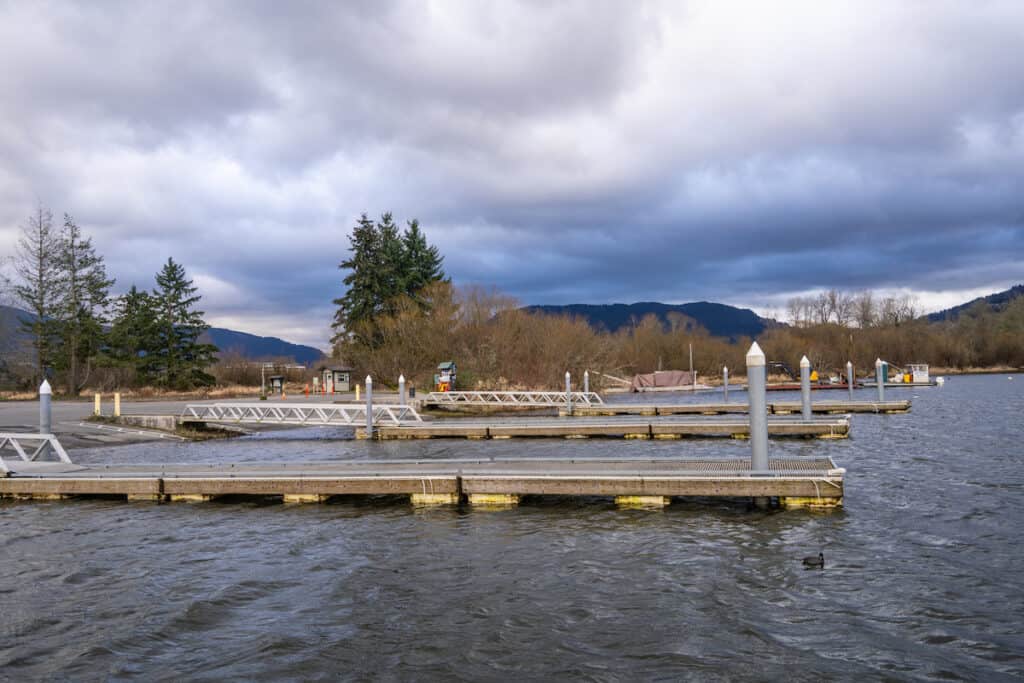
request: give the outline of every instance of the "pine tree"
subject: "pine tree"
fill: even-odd
[[[159,381],[166,386],[178,389],[186,389],[213,384],[215,379],[204,370],[215,362],[214,354],[219,350],[214,345],[199,343],[198,338],[209,327],[203,319],[204,312],[193,309],[201,298],[191,280],[187,280],[184,268],[170,258],[156,277],[157,288],[153,292],[156,315],[154,361],[153,367],[158,373]]]
[[[39,203],[35,212],[23,226],[16,250],[14,265],[19,281],[13,288],[13,293],[20,304],[31,313],[33,317],[21,320],[23,330],[31,336],[39,381],[43,378],[52,361],[52,350],[54,345],[55,323],[62,287],[59,259],[60,247],[59,237],[53,228],[51,211]]]
[[[374,347],[380,342],[379,320],[384,316],[394,316],[401,307],[401,297],[411,297],[425,308],[428,303],[416,295],[431,282],[443,281],[445,277],[441,265],[443,260],[436,247],[429,245],[416,220],[410,221],[405,232],[401,235],[391,213],[384,213],[376,224],[363,213],[350,238],[350,257],[338,264],[340,269],[350,271],[343,281],[347,289],[345,295],[333,302],[338,306],[332,327],[336,332],[332,343],[353,343]]]
[[[57,308],[56,325],[59,341],[57,364],[67,372],[68,394],[76,395],[88,379],[93,361],[102,349],[110,289],[115,281],[107,278],[103,258],[96,253],[90,238],[85,237],[71,216],[65,214],[64,229],[60,238],[61,299]],[[84,363],[85,375],[80,373]]]
[[[159,357],[157,351],[161,344],[158,337],[156,302],[147,292],[138,290],[134,284],[129,291],[117,300],[116,315],[108,335],[107,356],[116,365],[134,370],[137,381],[148,384],[158,381],[158,369]]]

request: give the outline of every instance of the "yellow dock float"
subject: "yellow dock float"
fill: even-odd
[[[746,414],[750,406],[742,403],[701,403],[666,405],[635,404],[625,403],[606,403],[601,405],[585,406],[574,406],[572,415],[576,417],[585,417],[631,415],[652,416]],[[910,400],[880,401],[816,401],[812,403],[812,412],[819,414],[873,413],[880,414],[909,412],[911,407]],[[797,401],[768,403],[769,414],[783,415],[801,413],[801,404]],[[564,407],[559,409],[559,415],[564,417],[568,414]]]
[[[326,502],[333,496],[364,495],[401,495],[417,506],[467,503],[485,506],[513,506],[525,496],[596,496],[613,498],[626,507],[659,507],[675,497],[773,498],[782,507],[841,507],[845,472],[828,457],[772,459],[766,472],[751,472],[749,459],[658,458],[654,459],[592,458],[464,459],[405,461],[340,461],[296,464],[86,465],[59,463],[11,463],[11,471],[0,478],[0,498],[64,500],[85,496],[123,497],[128,501],[210,501],[227,496],[277,497],[286,502],[303,503]]]
[[[522,438],[617,438],[634,439],[731,437],[746,438],[750,432],[749,422],[744,419],[705,419],[693,416],[641,419],[625,416],[604,419],[586,418],[567,420],[554,417],[482,420],[468,419],[441,419],[393,425],[379,425],[374,428],[374,438],[381,440],[448,438],[489,439]],[[835,439],[848,437],[851,423],[847,416],[835,416],[807,421],[797,418],[782,417],[770,420],[768,426],[769,435],[777,437],[797,437]],[[358,426],[355,430],[356,438],[366,438],[366,429]]]

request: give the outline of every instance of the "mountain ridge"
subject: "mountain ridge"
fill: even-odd
[[[776,321],[762,318],[751,310],[713,302],[703,301],[680,304],[668,304],[647,301],[628,304],[617,303],[607,304],[534,305],[524,307],[526,311],[558,315],[568,314],[584,318],[595,329],[604,329],[612,333],[638,322],[648,315],[655,315],[663,325],[671,325],[667,314],[675,312],[693,319],[713,336],[724,337],[734,340],[740,337],[756,337],[769,327],[781,324]]]

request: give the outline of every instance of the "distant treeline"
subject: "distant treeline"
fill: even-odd
[[[674,315],[666,325],[651,315],[613,334],[593,329],[583,319],[526,312],[511,297],[477,287],[455,288],[448,282],[435,282],[420,290],[416,298],[400,295],[393,300],[390,312],[375,318],[376,345],[343,340],[335,350],[361,373],[370,373],[381,382],[391,383],[402,373],[420,387],[429,387],[437,364],[445,360],[457,360],[461,387],[507,387],[558,388],[567,369],[578,383],[584,370],[590,370],[593,386],[610,385],[601,373],[623,378],[660,369],[688,369],[688,346],[693,345],[695,367],[703,377],[719,377],[723,366],[731,368],[734,376],[745,373],[745,354],[751,340],[743,337],[735,342],[711,336],[687,316]],[[935,323],[911,315],[912,299],[900,302],[901,314],[889,318],[886,301],[862,328],[852,320],[802,323],[767,330],[758,340],[770,360],[781,360],[795,368],[805,353],[820,372],[840,371],[850,359],[862,375],[869,374],[878,356],[900,366],[916,361],[944,367],[1024,366],[1024,296],[997,312],[980,303],[953,320]]]

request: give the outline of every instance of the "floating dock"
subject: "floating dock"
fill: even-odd
[[[749,410],[749,405],[741,403],[715,403],[660,405],[620,403],[606,404],[591,406],[574,406],[572,415],[580,417],[630,415],[651,416],[692,415],[746,414]],[[910,411],[911,404],[910,400],[882,401],[822,401],[812,402],[812,412],[819,414],[878,413],[906,413]],[[768,413],[778,415],[797,414],[801,412],[801,404],[797,401],[768,403]],[[559,410],[559,416],[567,416],[564,407]]]
[[[583,438],[674,439],[686,437],[720,437],[747,438],[750,432],[749,421],[732,419],[703,419],[693,416],[642,419],[626,416],[613,418],[579,418],[570,420],[554,417],[477,420],[473,419],[444,419],[402,424],[382,424],[374,428],[374,438],[382,440],[401,439],[458,438],[478,439],[539,438]],[[770,436],[836,439],[848,437],[850,428],[850,419],[844,416],[806,421],[796,418],[781,418],[768,421],[768,431]],[[356,427],[356,438],[366,438],[366,427]]]
[[[749,459],[642,459],[566,458],[351,461],[312,463],[225,464],[83,465],[60,462],[11,462],[11,473],[0,477],[0,497],[53,500],[82,496],[122,497],[134,501],[209,501],[222,496],[280,497],[285,503],[324,502],[334,496],[369,495],[406,495],[413,504],[515,505],[522,496],[610,496],[622,505],[661,506],[680,496],[776,499],[781,507],[841,507],[845,472],[828,457],[771,459],[768,472],[751,472]]]

